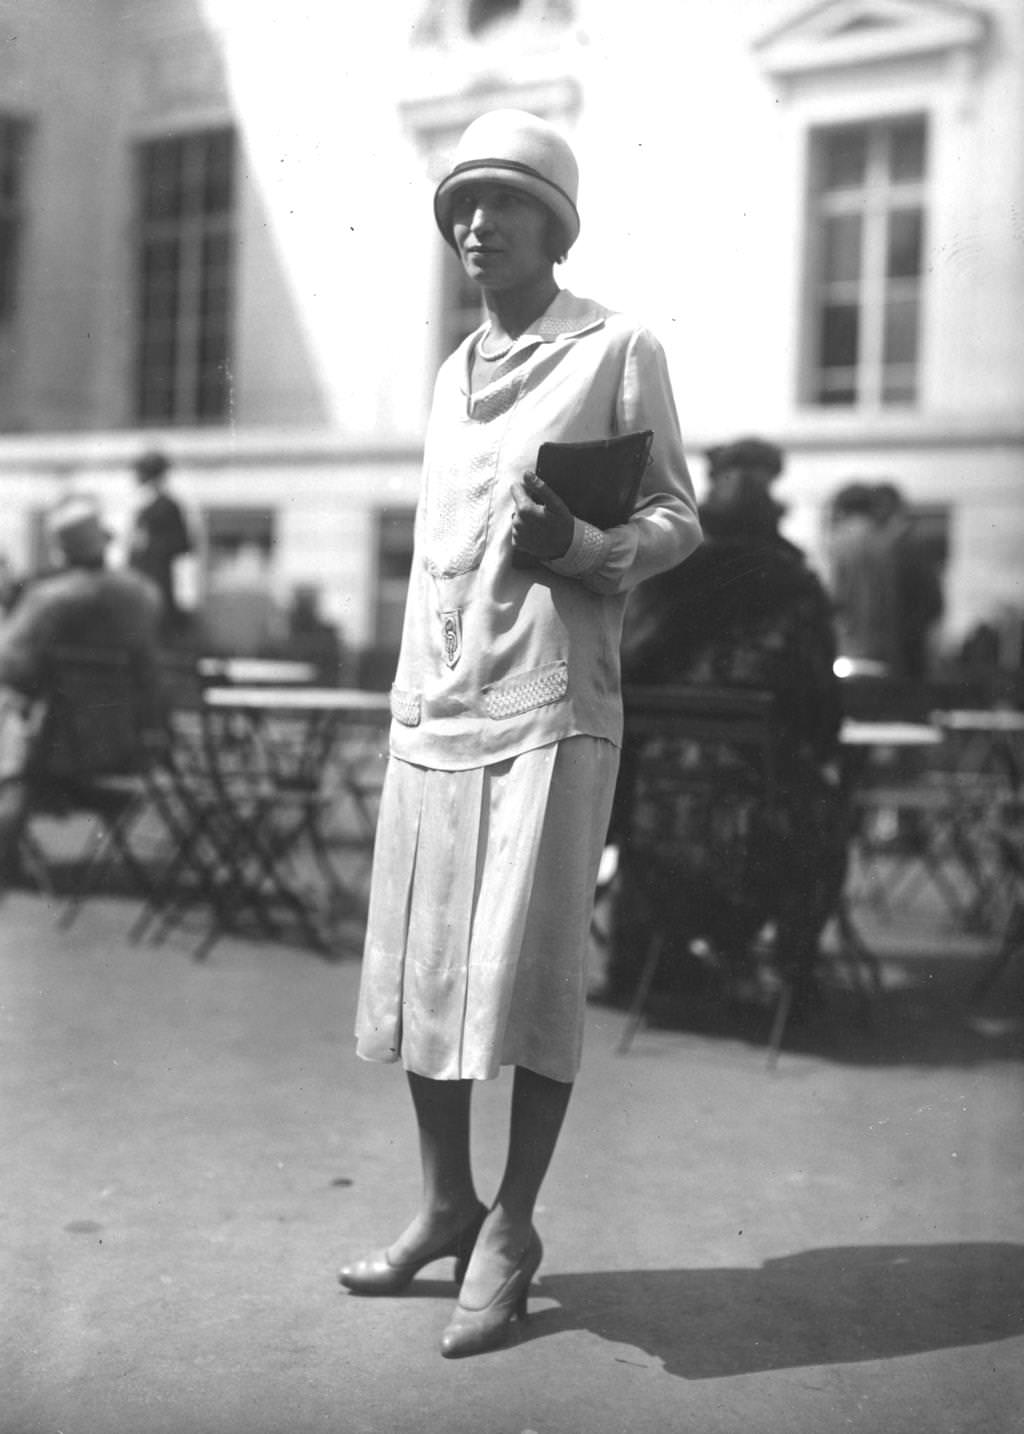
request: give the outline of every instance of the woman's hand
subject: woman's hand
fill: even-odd
[[[541,560],[558,559],[566,553],[572,541],[574,530],[574,520],[570,510],[561,498],[531,471],[526,471],[522,478],[513,481],[511,491],[516,510],[512,522],[512,548]]]

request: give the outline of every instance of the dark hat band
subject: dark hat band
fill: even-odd
[[[456,165],[441,183],[439,190],[451,188],[461,174],[470,174],[481,169],[499,169],[521,174],[541,183],[556,192],[575,213],[577,208],[565,190],[533,168],[521,162],[505,159],[480,157]]]

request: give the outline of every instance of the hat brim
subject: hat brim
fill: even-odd
[[[452,210],[456,192],[467,184],[485,182],[502,184],[529,194],[553,214],[559,226],[561,241],[566,252],[577,239],[580,229],[580,219],[577,209],[565,191],[528,166],[513,161],[497,159],[482,159],[456,166],[441,182],[434,194],[434,214],[439,229],[448,244],[455,248],[452,221]]]

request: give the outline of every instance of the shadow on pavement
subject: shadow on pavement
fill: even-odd
[[[979,973],[978,962],[943,958],[884,956],[883,987],[866,1003],[847,989],[825,983],[818,1006],[800,1019],[789,1020],[782,1053],[810,1055],[841,1063],[868,1066],[907,1065],[968,1067],[987,1062],[1024,1059],[1024,1002],[1014,981],[1003,983],[979,1002],[971,995]],[[736,1039],[766,1047],[771,1027],[774,998],[746,1002],[723,999],[721,992],[697,989],[653,993],[648,1004],[647,1024],[653,1029],[684,1031],[705,1036]]]
[[[519,1330],[524,1343],[562,1331],[583,1329],[614,1343],[633,1346],[661,1362],[666,1372],[693,1381],[792,1368],[882,1360],[1008,1339],[1024,1332],[1024,1246],[1010,1243],[962,1243],[958,1244],[845,1247],[810,1250],[765,1262],[760,1268],[645,1270],[544,1275],[533,1294],[558,1300],[558,1308],[537,1309]]]

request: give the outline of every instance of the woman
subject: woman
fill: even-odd
[[[790,982],[796,1015],[816,1004],[815,968],[821,931],[835,911],[845,873],[846,825],[843,796],[837,779],[841,712],[840,684],[833,671],[835,645],[830,598],[802,555],[778,530],[782,510],[738,444],[715,451],[708,496],[699,510],[706,541],[693,561],[648,583],[630,607],[622,641],[622,668],[628,683],[757,689],[774,694],[776,730],[776,800],[768,811],[758,773],[736,752],[727,763],[719,746],[659,738],[630,752],[630,781],[622,784],[619,819],[626,846],[639,840],[643,885],[650,891],[652,870],[644,835],[657,829],[665,845],[659,865],[667,920],[676,934],[708,942],[725,965],[743,971],[756,935],[770,921],[776,925],[776,963]],[[631,863],[623,863],[608,994],[611,999],[629,997],[637,981],[636,957],[645,946]],[[672,964],[679,985],[701,978],[704,961]],[[667,767],[680,775],[676,787],[663,779]]]
[[[622,725],[617,650],[626,589],[685,558],[699,543],[699,525],[662,350],[646,331],[590,301],[560,291],[552,269],[578,236],[576,162],[567,144],[545,121],[507,109],[486,115],[469,126],[434,200],[437,225],[481,290],[487,320],[442,366],[435,386],[403,638],[392,699],[391,757],[381,807],[357,1027],[359,1056],[405,1065],[418,1124],[423,1180],[421,1211],[391,1246],[340,1271],[341,1283],[356,1293],[394,1293],[432,1260],[454,1256],[462,1293],[441,1345],[448,1358],[500,1345],[541,1261],[541,1244],[532,1224],[534,1205],[556,1143],[579,1062],[588,922],[617,770]],[[648,428],[655,432],[651,459],[631,521],[605,532],[580,522],[532,472],[540,442],[596,439]],[[471,1081],[495,1077],[503,1064],[515,1065],[508,1165],[489,1210],[477,1198],[469,1156]]]

